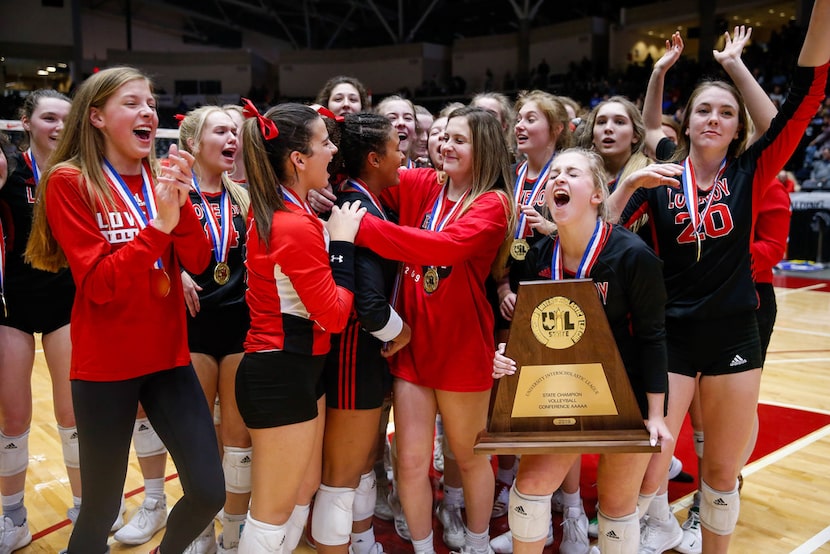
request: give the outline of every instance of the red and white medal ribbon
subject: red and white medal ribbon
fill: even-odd
[[[714,191],[715,186],[722,176],[726,167],[726,158],[723,159],[721,163],[710,190],[708,200],[703,210],[698,213],[698,189],[694,169],[688,157],[683,162],[684,171],[682,178],[682,187],[686,202],[693,234],[699,238],[702,225],[712,205],[715,196]]]
[[[575,278],[580,279],[585,278],[589,278],[590,273],[611,233],[611,226],[598,218],[594,230],[575,274]],[[560,245],[560,239],[558,235],[555,240],[551,264],[551,278],[554,280],[564,280],[564,269]]]
[[[34,181],[36,185],[38,185],[41,172],[40,171],[34,156],[31,148],[29,148],[23,154],[25,160],[30,167],[33,174]]]
[[[8,316],[4,294],[5,272],[5,238],[2,223],[0,220],[0,304],[2,304],[3,315],[6,317]]]
[[[526,202],[522,202],[521,197],[527,179],[528,167],[527,161],[522,162],[519,168],[514,190],[514,197],[519,205],[534,206],[540,193],[545,187],[549,177],[551,167],[555,152],[542,169],[538,176],[534,185],[531,190]],[[522,211],[520,213],[515,234],[515,239],[520,239],[524,237],[528,226],[527,217]]]
[[[209,229],[215,257],[217,263],[225,263],[227,259],[230,246],[230,230],[232,226],[232,209],[230,200],[230,196],[223,186],[220,199],[220,214],[218,222],[210,203],[202,192],[198,183],[197,177],[193,173],[192,184],[195,191],[199,194],[206,220]]]
[[[427,230],[439,232],[453,219],[459,210],[464,200],[469,193],[470,189],[466,190],[446,215],[439,221],[439,217],[443,211],[443,207],[448,195],[448,189],[445,185],[434,204],[430,214],[430,218],[427,224]]]
[[[305,210],[308,213],[316,218],[317,216],[311,208],[307,201],[300,199],[298,195],[291,190],[291,189],[287,187],[281,186],[283,197],[285,201],[298,206]]]
[[[358,179],[350,179],[345,181],[341,185],[341,191],[346,192],[350,189],[363,195],[374,205],[384,220],[388,220],[388,219],[379,201],[363,182]]]
[[[116,192],[134,217],[136,224],[140,230],[145,228],[151,220],[155,218],[157,214],[157,207],[156,207],[152,181],[147,163],[143,161],[141,170],[142,180],[142,194],[144,198],[145,206],[147,214],[142,210],[137,200],[121,177],[109,162],[104,158],[103,170],[104,174],[111,186]],[[157,269],[162,269],[164,265],[160,257],[153,266]]]

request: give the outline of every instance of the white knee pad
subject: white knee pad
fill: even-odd
[[[442,451],[445,458],[455,460],[456,458],[449,444],[446,434],[442,434]]]
[[[222,463],[225,480],[225,485],[226,491],[233,493],[242,494],[250,493],[252,488],[251,481],[251,470],[252,448],[244,448],[228,446],[223,446],[224,454]]]
[[[700,510],[701,525],[712,533],[719,535],[730,535],[735,531],[740,509],[740,498],[737,486],[731,491],[718,491],[710,487],[706,482],[701,479],[700,484],[701,499]]]
[[[534,542],[546,538],[551,522],[551,502],[552,494],[538,496],[534,495],[526,495],[519,492],[515,484],[510,488],[509,501],[508,521],[513,537],[523,542]]]
[[[286,549],[286,525],[273,525],[253,519],[249,512],[238,546],[237,554],[258,554],[265,552],[282,554],[290,551]]]
[[[147,418],[136,419],[133,434],[133,440],[137,457],[143,458],[166,453],[167,450],[157,433],[155,431]]]
[[[61,427],[59,424],[57,427],[61,443],[65,466],[68,468],[80,468],[79,453],[79,447],[77,429],[76,427]]]
[[[620,518],[613,518],[606,516],[600,509],[598,516],[599,531],[598,536],[598,546],[602,554],[626,554],[638,552],[639,548],[640,527],[638,513],[636,512]]]
[[[29,430],[27,429],[25,433],[15,437],[9,437],[0,432],[0,476],[5,477],[13,476],[26,471],[28,464],[28,457],[29,451],[28,444]]]
[[[297,547],[302,536],[304,528],[308,519],[310,508],[310,504],[304,505],[295,505],[291,515],[285,525],[286,533],[286,538],[284,548],[284,552],[289,553],[293,552]]]
[[[698,458],[702,458],[704,449],[704,431],[693,431],[693,442],[695,453]]]
[[[362,521],[373,516],[377,497],[376,490],[377,486],[376,481],[376,477],[373,471],[362,475],[358,486],[355,490],[355,495],[353,505],[353,514],[352,516],[354,521]]]
[[[355,499],[355,489],[332,487],[321,484],[316,494],[312,519],[312,535],[315,541],[321,544],[329,546],[335,546],[349,543],[353,517],[352,507]]]

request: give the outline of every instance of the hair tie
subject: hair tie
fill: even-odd
[[[186,117],[186,115],[182,114],[175,114],[174,117],[178,123],[178,127],[181,127],[183,121]]]
[[[343,122],[345,118],[342,116],[336,116],[332,111],[325,107],[319,106],[316,111],[322,116],[333,120],[337,122]]]
[[[274,121],[260,114],[254,104],[248,98],[241,98],[244,118],[256,118],[257,120],[259,129],[265,141],[269,141],[278,137],[279,133],[278,127]]]

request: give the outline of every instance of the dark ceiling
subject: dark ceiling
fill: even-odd
[[[449,44],[457,38],[514,32],[519,28],[520,13],[531,21],[532,28],[590,16],[601,16],[616,20],[621,7],[653,3],[653,0],[337,0],[88,0],[83,5],[89,10],[121,15],[129,11],[134,21],[146,23],[171,32],[181,31],[184,40],[233,47],[241,46],[242,31],[250,29],[287,41],[297,48],[347,48],[411,42],[429,42]]]

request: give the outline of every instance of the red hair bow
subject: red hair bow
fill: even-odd
[[[337,122],[344,122],[344,116],[336,116],[332,111],[325,107],[319,106],[317,109],[318,114],[322,116],[333,120]]]
[[[279,133],[276,123],[272,120],[260,114],[254,104],[248,98],[241,98],[241,101],[243,109],[243,114],[245,118],[256,118],[258,122],[258,126],[265,141],[269,141],[278,137]]]
[[[178,123],[178,127],[181,127],[183,121],[186,117],[186,115],[182,114],[175,114],[174,116],[176,120]]]

